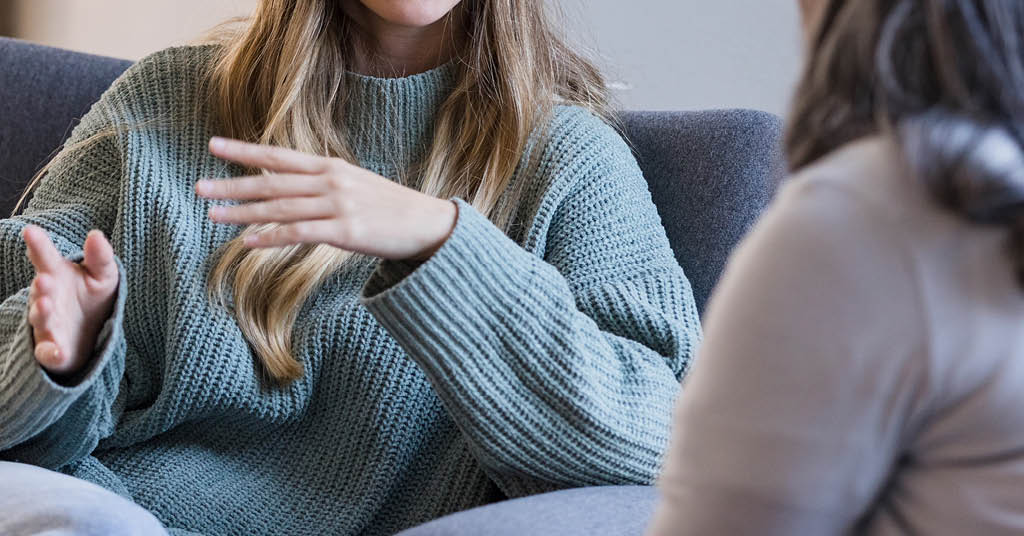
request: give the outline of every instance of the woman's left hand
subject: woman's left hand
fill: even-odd
[[[323,243],[345,250],[393,260],[426,260],[443,245],[454,228],[458,209],[454,202],[433,197],[406,187],[338,158],[319,157],[292,150],[214,137],[209,144],[210,152],[220,158],[252,168],[269,170],[269,174],[221,180],[201,180],[196,185],[197,194],[206,198],[244,201],[248,203],[235,206],[215,206],[210,211],[210,217],[214,222],[232,224],[281,224],[275,228],[247,236],[244,244],[256,248],[271,248],[303,243]]]

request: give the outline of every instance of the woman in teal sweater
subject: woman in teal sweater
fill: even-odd
[[[0,459],[0,483],[0,528],[55,522],[57,511],[76,512],[75,497],[88,497],[89,516],[61,515],[78,530],[97,522],[106,534],[129,527],[209,534],[389,534],[441,515],[496,500],[575,486],[651,483],[667,443],[671,406],[701,332],[689,284],[673,256],[642,176],[626,144],[604,120],[605,94],[599,73],[555,37],[540,0],[344,0],[263,0],[248,26],[220,44],[164,50],[134,65],[96,104],[37,183],[23,214],[0,222]]]

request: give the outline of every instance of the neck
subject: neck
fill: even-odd
[[[358,28],[368,46],[355,47],[351,70],[359,74],[388,78],[403,77],[425,72],[449,61],[454,55],[462,35],[457,29],[462,28],[461,11],[457,6],[450,14],[427,26],[421,27],[403,26],[386,21],[361,3],[357,2],[346,2],[346,13]]]

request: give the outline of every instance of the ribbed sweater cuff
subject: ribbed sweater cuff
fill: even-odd
[[[521,248],[485,217],[464,201],[456,200],[459,210],[456,226],[445,244],[429,259],[423,263],[382,261],[363,289],[363,303],[402,345],[419,360],[446,354],[458,347],[466,350],[485,341],[472,340],[490,312],[503,318],[509,311],[508,301],[500,298],[518,290],[530,288],[530,275],[541,260]]]
[[[25,313],[13,339],[6,350],[6,354],[0,361],[0,365],[4,370],[0,376],[0,443],[5,443],[16,436],[34,435],[58,420],[77,399],[98,381],[118,381],[104,373],[116,352],[119,340],[124,337],[122,332],[126,290],[126,282],[123,269],[118,259],[120,280],[113,312],[98,336],[94,356],[85,369],[63,383],[58,383],[39,365],[34,356],[34,339],[28,319],[27,305],[28,289],[23,290],[19,295],[25,303]],[[82,258],[80,254],[69,259],[78,263]],[[16,444],[31,437],[17,437]]]

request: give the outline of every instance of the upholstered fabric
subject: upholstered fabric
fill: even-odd
[[[69,135],[78,118],[82,117],[117,76],[129,66],[132,62],[88,55],[0,38],[0,217],[7,217],[28,180],[58,150]]]
[[[720,110],[692,112],[625,112],[622,117],[626,137],[631,143],[657,206],[676,257],[692,284],[698,308],[702,311],[731,251],[754,222],[773,195],[785,168],[780,148],[781,120],[770,113],[748,110]]]
[[[691,282],[697,303],[701,311],[732,248],[755,220],[772,195],[784,169],[779,147],[781,122],[774,114],[745,110],[691,112],[623,112],[620,121],[640,163],[677,258]],[[0,38],[0,215],[8,215],[27,181],[63,143],[75,122],[131,62],[76,53]]]
[[[644,486],[603,486],[564,490],[504,501],[452,514],[402,532],[396,536],[512,536],[535,535],[570,536],[638,536],[643,534],[659,497],[655,488]]]

